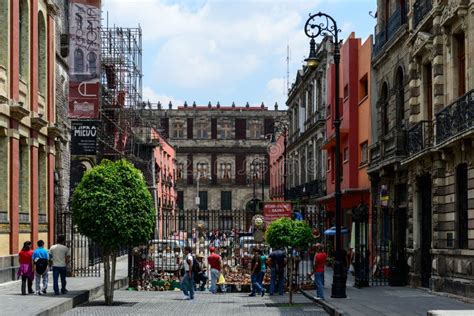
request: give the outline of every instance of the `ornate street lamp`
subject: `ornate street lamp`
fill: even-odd
[[[335,256],[333,280],[331,295],[332,298],[346,298],[346,273],[344,270],[343,260],[345,260],[345,253],[342,246],[341,231],[341,188],[340,190],[341,176],[340,143],[340,125],[341,123],[339,115],[339,73],[340,51],[338,36],[339,31],[336,21],[330,16],[324,13],[320,12],[310,16],[305,25],[305,34],[311,39],[310,44],[310,53],[306,61],[308,67],[316,67],[318,64],[318,59],[316,55],[315,44],[315,38],[321,35],[332,35],[334,50],[333,55],[335,67],[335,116],[334,120],[335,136],[335,205],[336,233]]]

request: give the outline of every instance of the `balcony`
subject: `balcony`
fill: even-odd
[[[410,155],[413,155],[433,146],[433,125],[432,121],[421,121],[414,125],[408,132],[408,150]]]
[[[433,0],[416,0],[413,6],[413,29],[415,30],[419,24],[424,18],[431,10],[433,6],[432,1]]]
[[[369,146],[369,156],[370,162],[371,164],[375,163],[379,161],[381,157],[381,149],[380,142],[377,142]]]
[[[375,33],[375,41],[372,52],[373,56],[377,56],[382,50],[386,43],[388,43],[397,33],[401,26],[406,24],[407,20],[407,10],[406,5],[403,7],[398,7],[389,18],[388,22],[383,26],[381,28],[380,32]]]
[[[316,179],[305,184],[290,188],[287,192],[286,197],[289,200],[302,199],[300,198],[319,197],[325,195],[325,189],[324,184],[325,184],[324,180]]]
[[[474,89],[465,94],[436,114],[436,144],[438,145],[464,132],[474,126]]]

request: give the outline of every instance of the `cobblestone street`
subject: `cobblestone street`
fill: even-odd
[[[165,315],[169,316],[176,315],[224,315],[229,316],[236,315],[243,316],[248,315],[257,316],[263,315],[310,315],[314,316],[323,315],[328,315],[322,308],[299,294],[294,296],[295,306],[287,307],[288,298],[287,294],[283,296],[248,297],[248,293],[233,293],[213,295],[208,292],[197,292],[194,301],[184,300],[182,292],[141,292],[120,290],[115,292],[114,298],[115,302],[114,306],[104,306],[103,297],[73,309],[64,315],[72,316],[73,315]],[[281,303],[281,306],[275,306]]]

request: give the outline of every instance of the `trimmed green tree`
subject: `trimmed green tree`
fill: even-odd
[[[280,249],[287,249],[290,269],[289,274],[289,304],[293,304],[292,299],[293,269],[294,261],[293,253],[295,250],[299,251],[307,249],[314,241],[314,237],[312,234],[312,230],[306,222],[287,218],[281,218],[275,221],[274,221],[267,227],[265,235],[266,242],[273,248]]]
[[[146,186],[142,173],[126,160],[121,160],[114,162],[105,159],[100,164],[85,173],[81,181],[74,191],[71,204],[74,222],[79,232],[99,244],[103,252],[104,274],[104,293],[106,305],[112,305],[115,279],[117,251],[124,246],[133,246],[147,241],[152,235],[154,230],[155,216],[154,206],[152,197]]]

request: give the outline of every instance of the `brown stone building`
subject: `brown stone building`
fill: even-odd
[[[199,209],[198,217],[208,225],[224,229],[238,228],[247,230],[254,211],[252,201],[269,200],[269,175],[267,166],[268,158],[267,146],[269,141],[269,136],[273,133],[274,121],[284,116],[286,111],[268,110],[264,105],[258,106],[220,106],[219,102],[216,106],[198,106],[185,104],[177,109],[156,109],[143,109],[141,116],[159,126],[161,134],[168,136],[168,142],[176,149],[177,208],[182,216],[189,210]],[[213,219],[211,212],[215,210],[229,211],[228,216]],[[236,212],[240,213],[238,222],[233,216]],[[179,223],[180,230],[184,230],[184,223]],[[200,198],[197,206],[196,197]],[[244,217],[245,211],[249,216]]]
[[[394,240],[400,250],[404,242],[409,284],[470,297],[474,296],[471,289],[474,283],[474,229],[473,196],[474,182],[472,128],[474,121],[474,70],[473,63],[474,41],[474,2],[465,0],[447,1],[378,1],[378,22],[373,63],[378,84],[376,101],[373,108],[373,117],[378,119],[377,129],[378,141],[371,149],[371,177],[376,180],[371,187],[377,191],[377,185],[385,184],[385,192],[379,191],[378,205],[392,210],[392,214],[402,215],[398,221],[389,216],[380,225],[384,230],[397,229],[401,232]],[[386,147],[393,147],[393,154],[384,157]],[[396,131],[395,135],[385,135],[385,130]],[[406,147],[401,141],[406,130]]]

